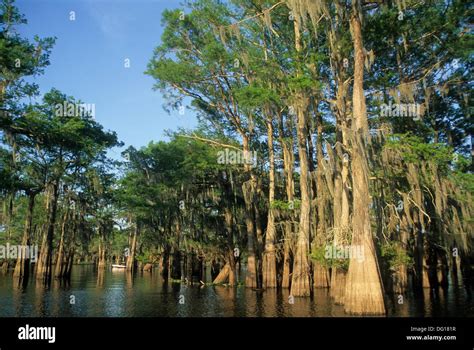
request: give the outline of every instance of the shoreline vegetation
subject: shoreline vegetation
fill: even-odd
[[[38,87],[27,79],[46,73],[55,38],[23,39],[14,28],[27,23],[12,0],[0,0],[0,198],[1,202],[0,241],[1,245],[40,247],[35,265],[28,258],[0,259],[0,273],[11,274],[20,285],[29,279],[48,285],[54,279],[69,279],[75,264],[94,264],[100,273],[113,264],[124,265],[126,275],[149,270],[166,280],[207,285],[243,286],[256,290],[279,288],[288,290],[291,298],[312,298],[316,288],[327,288],[333,301],[351,315],[387,315],[387,300],[400,300],[414,294],[422,297],[424,290],[463,286],[470,296],[474,286],[472,124],[472,34],[468,29],[469,4],[460,0],[329,1],[323,0],[203,0],[185,1],[184,10],[164,10],[162,16],[164,31],[144,71],[155,80],[154,90],[166,97],[167,109],[196,114],[199,123],[195,129],[169,131],[167,141],[153,141],[139,149],[127,144],[120,160],[108,158],[107,151],[124,145],[115,132],[107,130],[95,120],[95,105],[83,102],[54,88],[40,97]]]

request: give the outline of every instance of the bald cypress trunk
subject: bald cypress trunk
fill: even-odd
[[[307,122],[306,118],[307,114],[308,100],[306,96],[300,91],[294,95],[295,103],[294,110],[296,111],[297,123],[297,139],[300,168],[300,187],[301,199],[299,229],[297,240],[296,250],[294,258],[291,291],[292,296],[309,296],[311,292],[311,271],[308,257],[310,249],[309,245],[310,239],[310,222],[311,200],[310,178],[307,139]],[[300,54],[301,48],[300,39],[300,20],[297,16],[294,21],[296,51]]]
[[[265,241],[265,250],[263,256],[263,287],[268,288],[277,287],[276,256],[275,240],[276,236],[274,210],[272,207],[275,196],[275,164],[273,142],[273,127],[271,119],[267,121],[267,139],[269,155],[269,195],[268,199],[269,205]]]
[[[99,227],[99,253],[98,266],[98,270],[104,270],[106,267],[106,254],[107,256],[105,237],[104,229],[101,224]]]
[[[65,258],[66,260],[65,244],[66,224],[67,226],[68,214],[69,213],[68,209],[65,209],[61,227],[61,234],[59,246],[57,256],[55,268],[55,272],[54,274],[55,278],[59,278],[63,277],[66,268],[66,264]]]
[[[345,31],[346,15],[346,9],[345,4],[336,1],[335,6],[336,11],[335,15],[336,19],[335,25],[330,30],[328,38],[331,56],[333,63],[331,66],[336,84],[336,98],[333,104],[336,123],[336,133],[335,154],[333,164],[334,179],[333,214],[333,246],[337,247],[342,246],[347,243],[350,232],[350,207],[349,200],[350,196],[349,159],[348,154],[349,144],[348,135],[349,121],[347,109],[348,106],[347,95],[349,84],[351,80],[344,64],[344,55],[341,49],[340,42]],[[339,266],[333,266],[331,276],[331,285],[330,294],[336,304],[343,304],[345,287],[346,274],[346,270]]]
[[[353,203],[352,238],[352,246],[359,246],[364,253],[364,260],[353,258],[350,261],[346,284],[344,300],[345,311],[352,314],[385,314],[385,309],[381,281],[372,233],[369,209],[370,201],[368,180],[369,174],[366,147],[366,140],[369,136],[364,91],[363,87],[364,53],[360,18],[355,6],[351,21],[351,30],[354,46],[354,59],[353,108],[353,134],[351,138],[352,154]]]
[[[226,261],[229,268],[228,275],[228,282],[231,287],[237,284],[236,273],[237,275],[236,269],[235,256],[233,246],[233,216],[232,211],[230,207],[226,206],[224,209],[224,216],[228,238],[228,250],[226,256]]]
[[[247,235],[247,268],[246,279],[245,286],[252,288],[256,288],[258,285],[258,276],[256,254],[256,241],[254,217],[253,206],[255,190],[256,180],[253,175],[250,179],[243,184],[243,189],[245,201],[245,220]]]
[[[317,160],[316,185],[317,183],[316,189],[318,194],[317,199],[317,215],[318,215],[316,235],[315,234],[314,245],[319,248],[324,247],[327,237],[329,216],[328,209],[328,196],[329,198],[328,188],[325,182],[324,175],[324,170],[325,166],[323,157],[322,134],[322,117],[319,113],[317,120]],[[313,269],[314,277],[313,275],[314,287],[319,288],[325,288],[330,286],[330,276],[329,269],[318,262],[313,261]]]
[[[249,179],[243,183],[242,187],[245,204],[245,220],[247,235],[247,270],[245,282],[246,287],[254,288],[258,288],[258,274],[256,249],[257,249],[255,221],[254,213],[255,205],[255,198],[257,182],[256,176],[252,173],[250,164],[245,164],[244,169],[245,173],[249,175]],[[243,148],[244,154],[250,154],[250,146],[248,137],[244,134],[243,139]]]
[[[139,230],[139,225],[137,222],[135,225],[135,229],[133,235],[131,244],[129,256],[127,257],[126,266],[126,270],[128,271],[135,272],[136,266],[136,257],[135,259],[136,253],[137,241]]]
[[[292,149],[293,147],[293,139],[290,133],[286,134],[284,128],[283,115],[279,114],[279,142],[281,146],[283,155],[285,185],[287,202],[293,205],[294,197],[294,182],[293,178],[294,158]],[[290,277],[292,267],[291,263],[292,253],[292,246],[293,226],[292,222],[293,216],[293,210],[289,209],[287,215],[286,222],[284,223],[283,252],[283,266],[281,286],[284,288],[289,288],[291,280]],[[287,123],[290,124],[288,128],[291,130],[291,123]]]
[[[54,182],[49,185],[49,197],[48,208],[47,225],[46,230],[43,235],[42,245],[38,261],[36,272],[36,278],[41,279],[45,282],[49,282],[51,278],[52,270],[52,255],[53,241],[55,229],[56,221],[57,208],[58,196],[58,182]]]
[[[300,185],[301,199],[299,229],[296,250],[294,259],[292,279],[291,292],[292,296],[309,296],[311,291],[310,276],[310,267],[308,257],[309,251],[310,229],[310,184],[307,152],[306,143],[306,126],[304,112],[304,105],[300,105],[297,110],[298,118],[298,151],[300,162]]]
[[[21,245],[25,246],[29,246],[31,237],[32,229],[33,214],[35,202],[36,193],[28,193],[28,207],[25,222],[24,232]],[[28,278],[29,274],[29,269],[30,261],[29,256],[19,256],[17,260],[14,272],[14,276],[20,278]]]

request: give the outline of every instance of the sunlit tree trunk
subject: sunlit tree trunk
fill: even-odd
[[[63,217],[61,227],[61,233],[59,245],[56,262],[54,275],[56,278],[60,278],[63,276],[65,269],[65,240],[66,228],[69,214],[69,210],[70,209],[66,208]]]
[[[307,114],[308,100],[301,91],[295,94],[295,104],[294,109],[296,113],[297,121],[297,139],[300,168],[300,187],[301,199],[299,229],[296,250],[294,258],[292,279],[290,293],[294,296],[309,296],[311,292],[311,271],[308,257],[309,253],[310,227],[310,213],[311,209],[309,164],[307,142],[307,123],[306,118]],[[294,23],[295,35],[295,44],[296,50],[299,54],[301,50],[300,35],[300,21],[299,17],[295,17]]]
[[[249,175],[250,179],[243,183],[242,187],[245,204],[245,221],[247,232],[247,270],[245,283],[246,287],[254,288],[258,288],[258,277],[256,251],[256,238],[254,218],[255,200],[255,196],[257,181],[255,174],[251,170],[251,165],[245,164],[244,169],[245,173]],[[244,154],[250,154],[250,146],[248,137],[244,135],[243,140],[243,148]]]
[[[106,246],[105,229],[101,223],[99,225],[99,254],[98,269],[103,271],[106,267],[106,262],[107,250]]]
[[[33,213],[34,209],[36,193],[29,192],[28,197],[28,207],[26,215],[25,223],[24,232],[21,245],[25,246],[30,246],[30,242],[32,230]],[[30,260],[28,256],[19,256],[17,260],[14,272],[14,276],[20,278],[28,278],[29,274],[29,270]]]
[[[9,243],[11,239],[12,230],[13,214],[13,209],[14,191],[9,191],[7,197],[6,201],[4,203],[5,209],[4,207],[5,216],[6,220],[5,221],[7,229],[6,236],[6,243]],[[9,260],[7,259],[2,260],[4,261],[0,261],[0,269],[3,273],[7,273],[9,266]],[[13,150],[13,157],[15,157],[14,153],[15,153]]]
[[[228,239],[228,246],[227,251],[225,254],[225,264],[217,276],[212,283],[219,284],[228,282],[231,287],[237,284],[236,274],[236,270],[235,255],[233,247],[233,217],[231,208],[228,206],[224,206],[224,216],[226,231]],[[229,193],[226,194],[229,195]]]
[[[327,223],[328,219],[327,206],[327,198],[329,195],[327,188],[324,181],[324,166],[322,140],[322,117],[319,113],[317,117],[317,160],[316,183],[316,189],[318,194],[317,199],[317,214],[318,218],[317,223],[317,228],[314,240],[313,240],[315,247],[325,247],[326,235],[328,230]],[[317,261],[313,261],[313,282],[315,288],[325,288],[330,286],[330,276],[328,268]]]
[[[49,184],[49,195],[47,223],[46,231],[44,233],[41,250],[39,256],[36,272],[37,279],[41,279],[45,282],[49,282],[51,277],[52,271],[52,256],[53,240],[56,222],[57,205],[58,197],[58,183],[56,182],[51,183],[53,184]]]
[[[385,314],[385,310],[382,286],[373,239],[369,211],[370,199],[368,181],[369,173],[366,149],[366,140],[369,136],[363,83],[364,65],[364,52],[360,19],[358,12],[354,6],[354,12],[351,18],[351,30],[354,46],[354,71],[353,94],[353,123],[352,127],[353,133],[351,140],[352,152],[353,205],[352,236],[352,247],[360,247],[364,253],[364,259],[351,258],[347,276],[344,300],[345,311],[352,314]]]
[[[263,287],[268,288],[277,287],[276,256],[275,240],[276,235],[274,211],[272,206],[275,198],[275,161],[273,141],[273,125],[271,119],[267,121],[267,139],[269,155],[269,191],[268,200],[269,204],[265,242],[265,249],[263,257]]]
[[[289,205],[293,208],[294,196],[294,188],[293,171],[294,167],[293,144],[293,139],[290,133],[286,134],[282,114],[279,114],[279,142],[281,146],[283,155],[284,171],[286,194],[286,198]],[[293,224],[291,221],[293,218],[293,209],[288,210],[288,218],[284,225],[283,262],[283,266],[281,286],[284,288],[289,288],[291,280],[290,276],[292,267],[291,262],[291,245],[293,233]],[[289,128],[291,131],[291,123],[288,119]]]
[[[232,249],[233,245],[233,218],[232,209],[227,206],[224,210],[224,216],[227,232],[228,230],[228,244],[229,248],[227,254],[227,262],[229,266],[229,275],[228,277],[230,286],[233,286],[237,284],[236,275],[236,267],[234,250]],[[239,254],[240,256],[240,251]]]
[[[136,257],[135,259],[136,253],[137,241],[139,230],[139,226],[138,221],[136,224],[135,222],[135,227],[132,239],[129,255],[127,258],[126,266],[126,270],[129,271],[134,272],[136,267]]]

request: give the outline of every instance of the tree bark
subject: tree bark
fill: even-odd
[[[228,263],[226,263],[217,276],[214,280],[213,283],[216,284],[220,284],[225,283],[228,281],[230,272],[230,267]]]
[[[136,253],[137,239],[139,231],[139,226],[138,221],[135,225],[135,228],[132,240],[129,257],[127,257],[126,268],[127,271],[135,272],[136,266],[136,262],[135,255]]]
[[[369,172],[365,142],[365,138],[369,137],[368,132],[367,116],[363,86],[364,52],[360,19],[355,5],[351,21],[351,33],[353,38],[355,59],[354,66],[353,101],[353,134],[351,139],[352,153],[353,205],[353,219],[352,246],[360,246],[364,254],[364,259],[350,259],[344,298],[345,311],[352,314],[385,314],[385,310],[381,279],[379,274],[377,258],[371,230],[371,226],[369,209],[370,201],[368,181]]]
[[[65,271],[66,266],[65,265],[65,237],[67,221],[68,221],[69,209],[66,208],[64,214],[61,227],[61,235],[60,240],[57,257],[55,268],[55,272],[54,274],[55,278],[62,278]]]
[[[269,193],[268,197],[269,205],[267,223],[265,241],[265,250],[263,256],[263,288],[270,288],[277,287],[276,256],[275,240],[276,236],[275,221],[273,205],[275,197],[275,162],[273,142],[273,125],[271,119],[267,121],[267,139],[269,155]]]
[[[279,114],[279,142],[281,146],[283,155],[284,171],[286,198],[289,204],[293,204],[294,200],[294,186],[293,171],[294,167],[293,144],[293,139],[290,132],[287,136],[284,129],[283,115]],[[291,270],[292,266],[291,262],[292,254],[291,250],[293,233],[293,223],[291,222],[293,218],[293,210],[289,209],[287,217],[287,220],[284,225],[284,242],[283,247],[284,251],[283,264],[283,268],[281,286],[284,288],[289,288],[291,283]],[[292,129],[290,117],[288,119],[288,129]]]
[[[48,215],[46,232],[44,234],[42,245],[38,261],[36,272],[36,278],[41,279],[46,283],[50,281],[52,272],[52,250],[53,242],[56,220],[57,206],[58,196],[58,182],[56,181],[49,185],[50,188],[49,193],[50,198],[48,206]]]
[[[229,267],[229,275],[228,277],[229,281],[229,285],[233,286],[237,284],[236,275],[236,266],[233,245],[233,218],[232,209],[227,206],[224,209],[224,215],[227,233],[228,235],[228,249],[226,262]]]
[[[105,228],[100,223],[99,225],[99,253],[98,270],[104,270],[106,267],[106,261],[107,251],[106,246],[105,231],[104,233]]]
[[[256,237],[254,219],[254,212],[255,204],[254,206],[257,179],[251,170],[251,166],[249,164],[245,164],[244,169],[245,173],[250,174],[250,179],[243,183],[242,187],[245,204],[245,220],[247,232],[247,270],[245,283],[246,287],[253,288],[258,288],[258,276],[256,250]],[[244,134],[243,141],[243,150],[245,154],[250,154],[250,147],[248,138]]]
[[[293,267],[292,282],[290,292],[292,296],[309,296],[311,292],[311,271],[308,258],[310,235],[310,214],[311,208],[309,163],[308,156],[307,141],[306,112],[308,105],[308,100],[301,91],[295,94],[295,109],[297,116],[297,131],[298,151],[300,167],[300,186],[301,200],[299,229]],[[295,42],[295,46],[298,53],[301,51],[300,37],[299,27],[300,29],[300,20],[297,15],[294,20]]]
[[[327,223],[328,219],[327,206],[328,189],[325,183],[323,171],[325,166],[323,156],[322,136],[323,132],[322,121],[322,116],[318,113],[317,120],[317,160],[316,183],[316,190],[318,194],[317,199],[317,213],[318,217],[316,234],[313,243],[315,247],[324,247],[327,240]],[[330,276],[328,268],[313,260],[313,282],[315,288],[326,288],[330,286]]]
[[[28,193],[28,207],[25,222],[24,232],[22,240],[22,246],[29,246],[31,237],[33,216],[35,201],[36,193]],[[23,278],[28,278],[29,272],[30,260],[28,256],[19,256],[17,260],[14,272],[14,277]]]

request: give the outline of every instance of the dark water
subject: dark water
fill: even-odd
[[[294,304],[290,304],[288,291],[280,291],[270,290],[258,292],[242,287],[233,288],[222,286],[204,286],[173,283],[166,284],[157,273],[140,273],[132,277],[124,271],[107,270],[100,276],[92,266],[74,266],[70,284],[64,284],[54,281],[48,289],[31,279],[25,288],[17,288],[11,275],[0,276],[0,317],[43,316],[53,317],[57,316],[74,317],[94,316],[111,317],[161,316],[196,317],[222,316],[229,317],[277,317],[344,316],[343,307],[333,304],[326,289],[315,289],[314,298],[294,298]],[[415,299],[411,296],[405,296],[403,304],[399,304],[396,298],[388,307],[389,316],[424,316],[429,317],[474,316],[474,308],[472,299],[468,297],[466,290],[460,286],[434,292],[426,289],[424,298]]]

